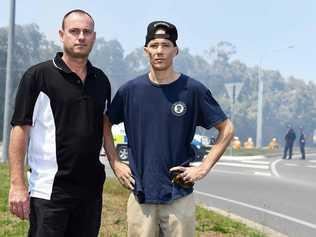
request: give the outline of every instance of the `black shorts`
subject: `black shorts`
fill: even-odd
[[[30,227],[28,235],[30,237],[97,237],[99,230],[101,221],[102,201],[102,196],[95,199],[84,200],[76,199],[70,199],[54,201],[31,197],[30,204]]]

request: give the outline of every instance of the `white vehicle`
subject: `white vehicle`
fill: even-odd
[[[211,142],[209,137],[203,135],[195,134],[193,140],[193,142],[196,141],[200,143],[204,146],[206,146],[210,145]]]

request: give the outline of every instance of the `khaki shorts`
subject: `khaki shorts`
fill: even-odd
[[[176,200],[169,204],[139,204],[133,193],[129,197],[127,208],[128,234],[129,237],[193,237],[195,234],[195,203],[193,195],[192,193],[182,198]]]

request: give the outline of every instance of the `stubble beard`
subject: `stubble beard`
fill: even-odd
[[[71,48],[68,48],[64,46],[64,52],[68,55],[73,58],[80,59],[87,59],[92,49],[92,46],[88,51],[82,52],[73,52],[75,51]]]

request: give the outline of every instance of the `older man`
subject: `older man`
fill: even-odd
[[[21,219],[30,219],[29,237],[90,237],[97,236],[100,225],[102,202],[102,193],[105,176],[104,167],[99,160],[99,154],[102,143],[104,112],[106,104],[110,101],[111,93],[110,84],[104,73],[89,62],[88,57],[96,38],[96,34],[94,30],[94,21],[88,13],[82,10],[77,9],[69,12],[64,16],[59,35],[64,47],[64,51],[57,54],[54,59],[36,65],[27,70],[20,83],[17,94],[14,114],[12,120],[12,130],[9,148],[10,178],[11,182],[9,196],[10,211]],[[26,182],[24,178],[24,159],[26,152],[30,169],[29,188],[27,189]]]

